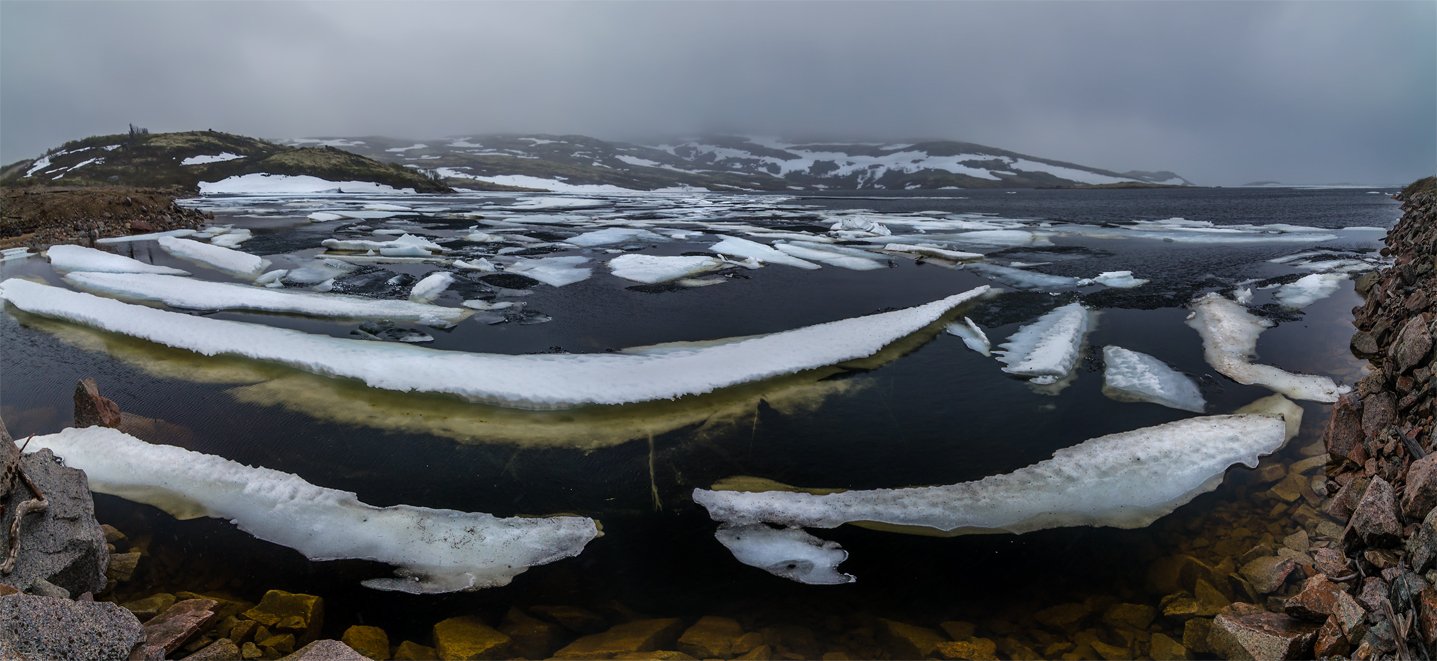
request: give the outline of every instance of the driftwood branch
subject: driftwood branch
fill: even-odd
[[[19,536],[23,521],[29,514],[43,512],[48,508],[48,502],[42,491],[25,472],[19,461],[33,434],[7,463],[3,476],[0,476],[0,486],[5,487],[0,493],[0,497],[8,497],[13,487],[13,480],[18,478],[34,497],[20,502],[16,507],[9,531],[8,547],[4,562],[0,566],[0,575],[7,575],[12,572],[17,561],[19,546]],[[0,502],[0,516],[4,516],[3,502]]]

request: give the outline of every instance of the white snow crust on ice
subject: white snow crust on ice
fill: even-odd
[[[1280,286],[1275,294],[1276,301],[1285,307],[1295,309],[1305,308],[1315,302],[1329,296],[1340,288],[1348,276],[1344,273],[1316,273],[1304,276],[1296,281]]]
[[[820,269],[819,265],[793,256],[767,245],[741,238],[725,235],[718,235],[721,240],[708,247],[709,251],[717,253],[726,257],[734,257],[742,259],[750,258],[762,263],[780,264],[803,269],[813,270]]]
[[[181,161],[181,165],[186,166],[207,164],[211,163],[222,162],[244,158],[244,156],[228,152],[223,152],[216,155],[198,155],[186,158]]]
[[[1329,378],[1321,376],[1296,374],[1271,366],[1252,363],[1259,336],[1273,323],[1253,315],[1243,306],[1215,293],[1210,293],[1191,303],[1192,313],[1186,322],[1202,336],[1205,359],[1215,370],[1243,385],[1260,385],[1292,398],[1330,403],[1349,390],[1346,386],[1340,387]]]
[[[295,314],[316,317],[352,319],[379,319],[416,322],[438,327],[451,327],[468,316],[467,311],[406,301],[373,299],[364,297],[259,288],[244,285],[214,282],[164,275],[123,273],[82,273],[64,275],[67,282],[85,291],[132,301],[155,302],[186,310],[237,310]],[[265,275],[277,280],[286,275],[285,270]]]
[[[1239,464],[1254,468],[1260,457],[1276,451],[1288,440],[1291,417],[1300,417],[1301,409],[1286,401],[1280,412],[1197,417],[1096,438],[1056,451],[1051,458],[1012,472],[954,485],[848,491],[820,495],[787,491],[720,491],[696,489],[692,497],[716,521],[736,527],[764,523],[795,527],[833,528],[846,523],[862,522],[931,529],[947,534],[1023,533],[1050,528],[1076,526],[1144,527],[1219,485],[1228,467]]]
[[[854,582],[856,577],[838,571],[837,566],[848,558],[848,553],[837,543],[820,539],[798,528],[787,527],[779,528],[760,523],[748,525],[719,527],[714,536],[741,563],[761,569],[776,576],[807,584],[820,585],[834,585]]]
[[[948,334],[959,337],[968,348],[985,356],[991,356],[991,344],[989,339],[982,329],[967,316],[961,320],[950,324],[945,329]]]
[[[521,211],[558,210],[571,210],[601,208],[610,206],[614,203],[610,200],[578,197],[558,197],[533,196],[521,198],[507,207],[501,209]],[[525,217],[525,222],[535,222],[532,218]]]
[[[439,297],[454,282],[454,275],[446,271],[436,271],[419,280],[413,287],[409,296],[411,302],[421,304],[427,304]]]
[[[53,268],[61,272],[80,271],[110,273],[140,273],[178,275],[190,275],[184,270],[151,264],[120,255],[78,245],[53,245],[46,252]]]
[[[228,194],[279,194],[350,193],[383,193],[387,194],[414,193],[414,188],[396,189],[388,185],[362,181],[349,181],[335,182],[308,175],[275,175],[264,173],[251,173],[232,176],[216,182],[200,182],[198,186],[201,195]]]
[[[289,269],[282,279],[286,282],[305,285],[315,285],[353,271],[358,267],[342,261],[331,259],[316,259],[308,262],[305,266]]]
[[[772,245],[775,249],[799,259],[852,270],[874,270],[888,267],[887,263],[871,253],[861,257],[849,253],[830,250],[823,246],[801,242],[778,242]]]
[[[49,449],[69,466],[86,472],[92,490],[160,508],[180,519],[207,517],[225,519],[253,537],[296,550],[311,560],[363,559],[394,565],[396,577],[362,581],[369,588],[422,594],[475,590],[506,585],[526,569],[577,555],[599,534],[593,519],[571,516],[536,518],[500,518],[484,513],[399,505],[380,508],[361,502],[354,493],[316,486],[295,475],[172,446],[151,444],[112,428],[96,427],[66,429],[59,433],[31,438],[27,452]]]
[[[1053,384],[1071,372],[1081,354],[1084,339],[1090,329],[1090,311],[1079,303],[1074,302],[1055,309],[1021,328],[1000,345],[998,360],[1006,365],[1002,372],[1029,377],[1034,384]]]
[[[438,393],[511,408],[554,410],[590,405],[612,405],[680,398],[869,357],[892,343],[939,321],[951,310],[986,293],[988,287],[980,287],[916,307],[829,322],[717,346],[645,356],[616,353],[500,355],[439,350],[390,343],[343,339],[282,328],[168,312],[14,278],[0,283],[0,297],[24,312],[80,324],[204,355],[229,355],[282,364],[321,375],[355,379],[377,389]]]
[[[661,256],[630,253],[618,256],[607,263],[614,276],[633,281],[649,284],[654,284],[676,280],[718,270],[728,265],[719,258],[703,256]]]
[[[313,222],[325,222],[339,220],[345,217],[339,214],[328,212],[313,212],[306,217]]]
[[[830,227],[830,231],[836,234],[855,236],[888,236],[892,234],[889,228],[867,216],[845,216],[840,218]]]
[[[252,232],[247,229],[234,229],[219,234],[209,239],[209,242],[213,245],[229,248],[236,248],[243,242],[253,238]]]
[[[1120,401],[1149,402],[1176,409],[1200,413],[1204,412],[1206,403],[1196,383],[1188,376],[1173,369],[1162,361],[1150,355],[1110,345],[1103,348],[1105,367],[1103,393],[1111,398]]]
[[[561,287],[588,279],[593,273],[592,268],[578,266],[588,262],[588,258],[581,256],[561,256],[532,259],[520,259],[506,267],[507,272],[518,273],[554,287]]]
[[[241,277],[253,278],[257,277],[268,269],[270,261],[257,256],[224,247],[207,244],[183,238],[171,237],[162,237],[157,240],[160,247],[173,256]]]

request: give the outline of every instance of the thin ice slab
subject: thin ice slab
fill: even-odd
[[[1004,372],[1027,377],[1035,384],[1046,385],[1055,383],[1072,372],[1081,354],[1084,339],[1090,329],[1091,311],[1076,302],[1052,310],[1035,321],[1022,327],[1000,346],[999,360],[1005,364]]]
[[[271,262],[260,257],[232,249],[177,237],[162,237],[157,240],[159,246],[168,253],[178,258],[206,266],[233,275],[253,279],[268,270]]]
[[[832,528],[848,523],[902,532],[948,536],[968,534],[1024,533],[1043,529],[1076,526],[1144,527],[1221,484],[1226,469],[1235,465],[1256,466],[1260,457],[1276,451],[1287,441],[1302,409],[1283,399],[1260,412],[1194,418],[1095,438],[1058,451],[1049,459],[1009,473],[953,485],[815,493],[792,491],[725,491],[696,489],[692,497],[718,522],[731,528],[769,524],[794,528]],[[786,554],[798,560],[812,552],[788,544]],[[763,557],[771,565],[778,561],[776,552]]]
[[[108,427],[70,428],[59,433],[31,438],[27,452],[49,449],[73,468],[84,470],[93,490],[157,507],[181,519],[208,517],[225,519],[257,538],[297,550],[311,560],[367,559],[396,566],[396,577],[364,580],[366,587],[420,594],[476,590],[506,585],[527,568],[578,555],[599,532],[593,519],[569,516],[538,518],[499,518],[490,514],[400,505],[380,508],[360,502],[355,494],[314,485],[295,475],[171,446],[150,444]]]
[[[1173,369],[1160,360],[1150,355],[1110,345],[1103,349],[1105,367],[1103,392],[1110,398],[1120,401],[1139,402],[1149,402],[1172,408],[1199,413],[1205,412],[1206,402],[1196,383],[1188,376]]]
[[[1243,385],[1261,385],[1291,398],[1331,403],[1350,389],[1344,385],[1340,387],[1328,377],[1296,374],[1271,366],[1252,363],[1259,336],[1272,325],[1270,321],[1254,316],[1243,306],[1215,293],[1210,293],[1191,303],[1192,313],[1186,322],[1202,336],[1205,359],[1215,370]]]
[[[589,405],[614,405],[685,397],[873,356],[888,345],[942,320],[951,310],[987,292],[983,286],[916,307],[830,322],[704,348],[653,355],[597,354],[546,354],[514,355],[480,354],[330,337],[281,328],[167,312],[14,278],[0,282],[0,297],[24,312],[84,325],[204,355],[229,355],[278,363],[325,376],[356,379],[374,388],[397,391],[439,393],[512,408],[563,409]]]

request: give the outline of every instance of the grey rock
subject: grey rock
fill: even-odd
[[[289,655],[282,657],[281,661],[371,661],[366,657],[362,656],[352,648],[338,640],[327,639],[312,642]]]
[[[22,525],[17,563],[12,573],[0,579],[24,591],[29,591],[40,581],[46,581],[75,595],[87,592],[100,593],[105,587],[109,556],[103,532],[95,518],[93,500],[84,472],[61,465],[49,450],[41,450],[22,457],[21,464],[26,474],[43,491],[49,505],[45,511],[28,515]],[[18,503],[32,496],[17,480],[7,501],[4,517],[0,521],[0,548],[8,548],[10,526]],[[0,454],[18,451],[14,444],[0,443]]]
[[[1373,477],[1348,523],[1348,530],[1368,546],[1384,546],[1393,545],[1399,541],[1402,533],[1402,527],[1398,521],[1395,497],[1391,484],[1379,477]]]
[[[1401,374],[1416,366],[1425,358],[1432,348],[1433,340],[1428,328],[1428,320],[1425,315],[1420,315],[1411,319],[1404,325],[1390,351],[1390,356],[1394,361],[1397,373]]]
[[[63,659],[69,661],[126,660],[136,644],[145,640],[140,622],[131,613],[113,603],[101,602],[78,602],[60,598],[15,594],[0,598],[0,659]]]

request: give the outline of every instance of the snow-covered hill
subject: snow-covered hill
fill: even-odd
[[[1106,186],[1193,185],[1173,172],[1119,172],[1032,156],[970,143],[947,141],[884,144],[863,143],[795,142],[769,138],[718,136],[641,144],[605,141],[576,135],[481,135],[419,140],[372,137],[295,139],[293,144],[328,145],[440,174],[452,185],[473,188],[517,188],[588,193],[669,189],[750,190],[812,190],[986,188],[1038,188]]]

